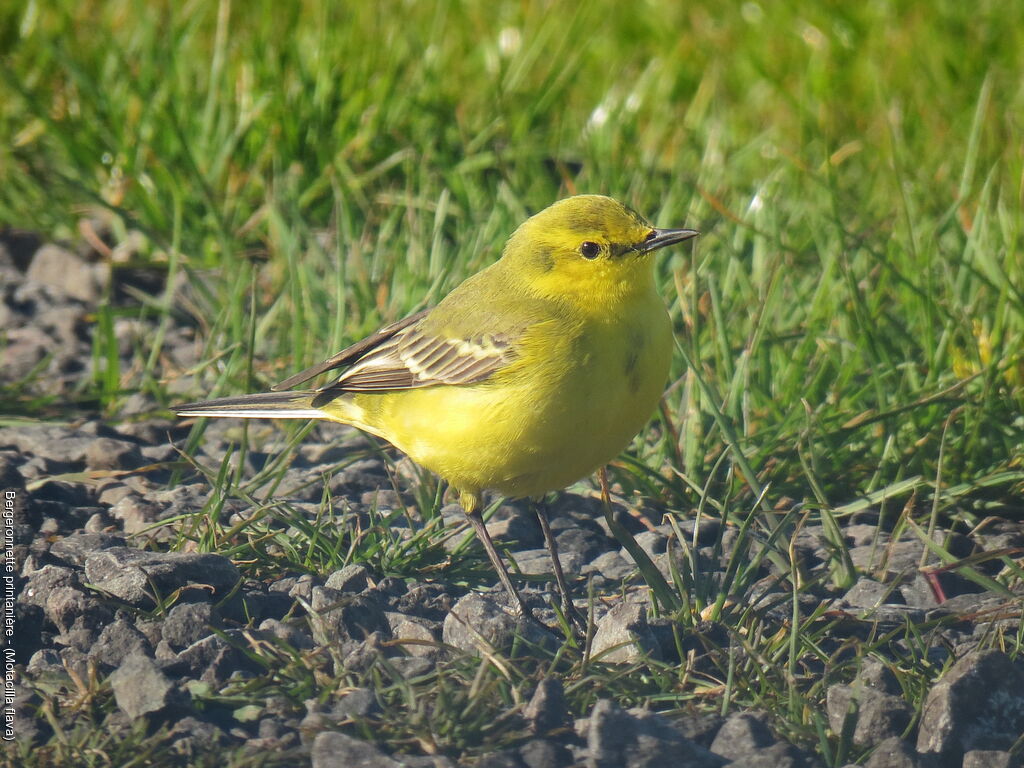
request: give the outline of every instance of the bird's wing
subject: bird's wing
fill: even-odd
[[[431,332],[421,323],[408,326],[365,353],[322,391],[358,391],[365,392],[415,388],[442,384],[461,385],[479,382],[510,362],[515,355],[512,347],[513,339],[503,334],[487,333],[469,337],[441,332]]]
[[[390,324],[323,361],[297,373],[270,388],[274,391],[286,390],[327,371],[349,366],[365,355],[371,354],[374,350],[403,330],[417,323],[429,314],[431,310],[427,309]]]
[[[424,311],[386,327],[319,364],[290,377],[273,388],[279,390],[293,386],[326,371],[346,367],[337,379],[318,389],[317,401],[326,401],[344,392],[377,392],[416,388],[435,385],[463,385],[482,381],[516,358],[514,343],[519,336],[518,332],[489,332],[474,334],[464,334],[423,322],[429,311]]]

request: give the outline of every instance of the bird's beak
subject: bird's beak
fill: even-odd
[[[635,250],[642,253],[647,253],[678,243],[694,238],[700,234],[698,231],[690,229],[654,229],[652,233],[643,241],[635,246]]]

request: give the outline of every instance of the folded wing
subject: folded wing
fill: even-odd
[[[272,388],[276,391],[286,389],[327,371],[344,368],[339,377],[315,391],[314,406],[322,405],[344,392],[379,392],[439,385],[465,385],[480,382],[511,362],[516,355],[511,334],[485,333],[470,337],[445,333],[443,329],[426,329],[423,322],[430,310],[418,313],[386,327],[324,361],[290,377]]]

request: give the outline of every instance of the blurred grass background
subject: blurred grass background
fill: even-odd
[[[79,243],[84,223],[104,229],[116,270],[143,267],[166,274],[168,289],[132,304],[105,304],[95,313],[93,374],[76,401],[115,420],[132,394],[142,392],[161,409],[173,400],[260,390],[391,320],[436,301],[462,279],[497,258],[505,238],[527,215],[570,193],[601,192],[619,197],[662,226],[692,226],[704,232],[696,247],[665,254],[657,269],[680,343],[663,408],[615,472],[619,484],[683,515],[744,510],[802,500],[821,523],[869,508],[928,527],[941,515],[968,530],[993,513],[1020,518],[1024,309],[1021,245],[1024,197],[1024,4],[994,2],[589,2],[209,2],[16,0],[0,7],[0,225]],[[708,704],[726,713],[732,701],[778,710],[805,739],[818,739],[829,764],[842,764],[846,746],[830,754],[820,704],[828,675],[794,675],[802,653],[832,664],[811,620],[763,638],[741,619],[732,642],[755,647]],[[585,660],[566,675],[575,714],[584,714],[600,689],[626,703],[704,701],[684,672],[652,666],[598,673]],[[119,316],[195,323],[203,350],[191,371],[168,365],[159,332],[128,367],[119,367],[111,321]],[[684,585],[697,596],[691,623],[704,605],[743,595],[757,569],[742,562],[724,586],[695,567]],[[940,671],[927,662],[928,639],[910,627],[907,656],[894,662],[915,702]],[[3,410],[44,418],[54,411],[24,383],[0,392]],[[455,714],[451,750],[497,737]],[[834,581],[850,583],[842,535],[835,535]],[[236,493],[224,461],[210,504]],[[395,734],[410,729],[408,708],[395,707]],[[226,537],[200,545],[239,556]],[[885,638],[857,653],[893,653]],[[421,513],[441,499],[424,485]],[[532,672],[506,684],[532,691]],[[475,666],[452,689],[467,695]]]
[[[170,292],[134,312],[158,316],[188,310],[201,317],[206,359],[192,394],[225,394],[262,386],[427,303],[497,257],[504,238],[524,217],[567,193],[602,192],[622,198],[661,225],[687,225],[705,232],[693,257],[676,252],[658,267],[682,345],[664,415],[672,424],[648,440],[654,466],[667,461],[696,482],[727,445],[744,452],[761,479],[794,496],[849,498],[913,476],[1002,498],[1018,479],[1023,284],[1020,270],[1024,6],[1004,3],[638,3],[586,2],[176,3],[115,0],[102,2],[13,2],[0,9],[3,91],[0,121],[0,223],[76,241],[81,218],[102,215],[115,242],[134,232],[133,262],[204,276],[195,308],[174,306]],[[96,373],[93,393],[111,414],[126,393],[142,388],[167,403],[158,337],[134,377]]]

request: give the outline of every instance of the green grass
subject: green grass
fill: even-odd
[[[195,397],[259,390],[379,326],[427,304],[497,257],[504,239],[524,217],[569,192],[602,192],[618,196],[663,226],[692,226],[704,232],[695,249],[664,256],[658,275],[679,339],[672,380],[662,411],[612,474],[624,494],[684,517],[697,511],[743,523],[747,544],[774,536],[770,557],[785,566],[796,514],[786,518],[784,499],[800,501],[811,522],[823,522],[836,550],[822,580],[848,585],[853,573],[836,526],[868,506],[890,525],[927,531],[937,520],[969,530],[989,514],[1021,516],[1024,379],[1024,279],[1022,275],[1024,6],[1012,3],[642,3],[228,3],[13,2],[0,11],[0,223],[76,241],[82,217],[101,220],[115,243],[138,237],[130,262],[190,280],[190,304],[180,305],[170,288],[137,307],[96,314],[95,375],[78,396],[115,419],[127,396],[140,390],[168,405],[170,379],[193,373]],[[651,700],[660,706],[772,706],[804,742],[819,743],[831,765],[850,758],[849,745],[824,733],[819,707],[825,684],[853,676],[858,658],[884,654],[916,701],[937,673],[923,655],[934,627],[906,628],[899,651],[888,638],[858,635],[850,655],[834,658],[818,641],[835,629],[826,616],[770,634],[752,613],[727,607],[749,587],[749,569],[739,556],[728,584],[708,583],[681,535],[685,564],[670,585],[689,624],[710,605],[732,633],[712,677],[723,697],[711,697],[683,670],[646,665],[633,684],[619,671],[594,672],[580,659],[558,662],[579,714],[593,702],[594,679],[625,702]],[[261,477],[236,477],[230,467],[205,467],[222,498],[242,498],[261,512],[244,528],[231,528],[212,507],[182,528],[182,539],[247,560],[260,577],[285,566],[323,573],[352,560],[408,575],[432,563],[442,531],[431,528],[441,497],[428,477],[412,487],[425,526],[403,551],[381,536],[330,539],[274,500],[274,478],[286,465],[288,450]],[[117,371],[112,315],[127,312],[167,323],[181,314],[195,317],[205,346],[200,365],[187,373],[165,367],[159,336],[128,371]],[[428,700],[466,708],[465,693],[497,687],[507,701],[538,674],[458,669],[442,680],[394,690],[394,743],[412,747],[402,716]],[[21,416],[53,412],[28,381],[0,390],[0,410]],[[489,710],[449,736],[448,749],[475,751],[506,738],[486,731]],[[1021,570],[1006,556],[999,584],[1019,582]],[[781,527],[750,511],[780,506]],[[259,544],[293,531],[269,556]]]

